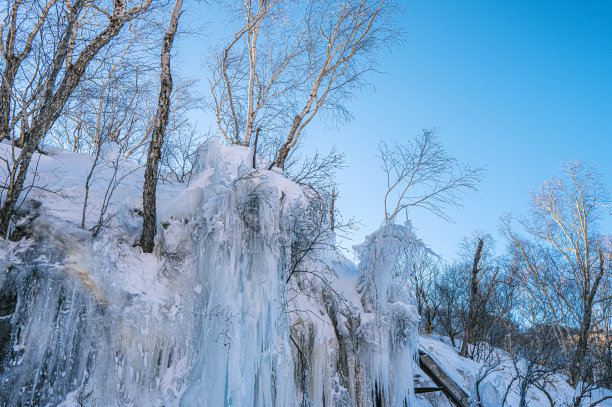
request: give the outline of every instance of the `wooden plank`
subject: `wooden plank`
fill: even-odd
[[[414,389],[414,393],[417,394],[421,394],[440,391],[444,390],[440,387],[415,387]]]
[[[431,378],[434,383],[441,388],[442,391],[453,404],[457,407],[469,407],[468,396],[466,392],[455,382],[449,377],[446,373],[428,353],[422,350],[419,350],[419,365],[422,371]]]

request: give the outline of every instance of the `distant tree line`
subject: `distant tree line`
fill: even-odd
[[[515,361],[516,375],[512,383],[523,392],[523,400],[528,388],[535,388],[547,393],[546,386],[555,372],[568,376],[570,385],[577,388],[574,405],[578,406],[597,387],[612,388],[612,239],[602,229],[602,218],[609,215],[610,196],[600,174],[582,163],[568,162],[561,165],[561,176],[548,180],[530,194],[529,209],[524,216],[505,216],[501,227],[506,237],[507,252],[504,256],[494,257],[494,243],[490,235],[478,234],[465,240],[459,253],[459,260],[446,264],[429,252],[414,260],[414,280],[423,333],[444,335],[459,351],[460,355],[483,362],[491,356],[490,347],[505,350]],[[519,363],[522,358],[527,364]]]

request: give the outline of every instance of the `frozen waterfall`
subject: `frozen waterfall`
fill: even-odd
[[[79,213],[89,157],[58,150],[40,159],[39,172],[45,183],[63,190],[63,196],[33,192],[21,209],[16,226],[17,241],[0,240],[0,398],[2,406],[236,406],[372,406],[377,399],[383,406],[411,406],[418,320],[408,268],[409,253],[423,248],[409,226],[388,224],[372,234],[357,249],[360,261],[357,266],[332,249],[320,249],[301,266],[305,271],[287,277],[295,238],[293,214],[307,201],[301,188],[275,171],[250,166],[252,149],[223,146],[214,138],[201,146],[195,172],[188,185],[162,185],[159,190],[159,228],[156,254],[142,254],[136,245],[141,219],[138,213],[142,172],[135,170],[116,191],[113,221],[97,238],[81,228],[73,213]],[[94,193],[90,207],[96,207]]]

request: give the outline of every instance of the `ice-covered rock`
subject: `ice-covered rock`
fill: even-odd
[[[293,383],[293,361],[291,354],[289,336],[289,322],[283,304],[288,250],[286,243],[290,239],[284,212],[287,208],[282,200],[285,191],[263,174],[242,164],[239,156],[233,156],[234,161],[227,161],[219,144],[210,141],[201,150],[197,168],[216,188],[205,188],[198,194],[200,210],[196,210],[192,220],[194,227],[189,231],[194,258],[193,269],[202,285],[202,292],[198,306],[202,315],[198,327],[192,334],[197,344],[196,366],[191,375],[190,384],[181,401],[180,406],[281,406],[293,404],[295,393]],[[191,190],[202,187],[197,180]]]

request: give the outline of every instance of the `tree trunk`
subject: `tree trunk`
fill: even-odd
[[[583,316],[580,325],[578,342],[570,370],[569,381],[571,386],[575,386],[579,381],[583,380],[584,361],[587,353],[589,340],[589,334],[591,330],[593,310],[594,303],[596,294],[602,278],[605,274],[604,257],[601,247],[598,251],[599,266],[591,287],[586,287],[583,299]],[[590,268],[587,268],[586,276],[591,276]]]
[[[9,237],[10,221],[19,197],[23,188],[31,158],[41,139],[59,115],[70,94],[78,82],[79,77],[75,83],[73,88],[66,92],[65,88],[68,77],[74,70],[67,70],[61,84],[54,95],[53,90],[62,65],[66,57],[69,39],[84,2],[83,0],[78,0],[71,8],[63,34],[52,62],[41,107],[34,121],[34,125],[24,133],[22,150],[9,175],[9,186],[7,190],[5,199],[0,210],[0,234],[5,237]],[[55,100],[55,96],[62,91],[68,95],[63,99]],[[10,99],[10,90],[7,95]]]
[[[330,215],[330,229],[332,233],[334,232],[335,224],[335,202],[337,195],[335,188],[332,188],[331,195],[331,201],[329,213]]]
[[[10,110],[10,102],[13,85],[18,65],[15,63],[14,58],[7,58],[5,61],[5,68],[0,86],[0,142],[4,139],[10,139],[9,132]]]
[[[144,177],[143,192],[143,228],[140,243],[143,252],[148,253],[153,252],[156,229],[156,187],[158,175],[158,166],[169,114],[170,97],[173,85],[170,66],[171,49],[176,32],[181,11],[182,0],[176,0],[171,16],[168,28],[163,39],[160,65],[161,69],[160,76],[160,90],[158,98],[158,105],[151,136]]]
[[[252,168],[255,169],[256,169],[257,160],[257,148],[259,133],[261,129],[262,128],[257,128],[255,136],[253,148],[252,163]]]
[[[28,56],[32,49],[32,44],[34,39],[41,28],[46,18],[51,7],[57,0],[51,0],[46,2],[41,14],[26,39],[23,49],[19,54],[15,55],[15,44],[17,36],[17,31],[19,27],[16,21],[18,17],[18,11],[23,2],[20,1],[14,2],[8,18],[5,22],[8,26],[8,30],[5,43],[3,46],[5,67],[0,86],[0,142],[4,139],[10,139],[10,109],[11,95],[16,75],[19,68],[24,59]],[[81,7],[77,5],[74,7]]]
[[[317,95],[317,91],[321,81],[320,76],[315,82],[309,95],[309,97],[304,107],[300,113],[295,116],[287,138],[280,148],[275,161],[275,165],[277,168],[284,169],[284,165],[290,149],[297,143],[300,131],[302,122],[311,109],[313,103]]]
[[[593,306],[590,304],[584,304],[584,312],[580,327],[577,346],[574,355],[570,372],[570,379],[569,381],[571,386],[575,386],[582,379],[583,373],[583,364],[586,354],[588,342],[588,337],[590,329],[592,316],[591,310]]]
[[[20,159],[19,166],[12,169],[11,173],[9,176],[9,185],[5,199],[0,210],[0,234],[8,239],[9,233],[10,221],[26,178],[28,167],[34,150],[35,149],[28,145],[21,152],[19,157]],[[17,167],[18,169],[16,178],[14,178]]]
[[[428,304],[426,302],[425,307],[424,317],[425,321],[424,328],[424,333],[427,334],[431,334],[432,330],[432,317],[431,310]]]
[[[474,322],[476,318],[476,298],[478,294],[478,264],[480,260],[483,244],[483,240],[479,238],[477,249],[474,258],[471,279],[471,287],[468,318],[466,323],[463,341],[459,355],[466,358],[468,354],[468,345],[473,339]]]
[[[298,128],[303,118],[300,114],[295,117],[287,139],[282,145],[279,150],[275,161],[275,165],[277,168],[284,169],[284,165],[289,152],[291,148],[291,144]]]
[[[249,146],[252,129],[253,125],[253,121],[255,114],[253,106],[253,92],[256,74],[255,68],[257,56],[257,50],[256,46],[260,23],[262,22],[260,18],[253,28],[252,35],[249,47],[249,58],[250,62],[249,81],[247,91],[247,113],[245,129],[245,135],[242,144],[247,147]],[[264,0],[263,5],[260,1],[259,6],[265,8],[265,0]],[[249,15],[251,13],[249,9]]]

